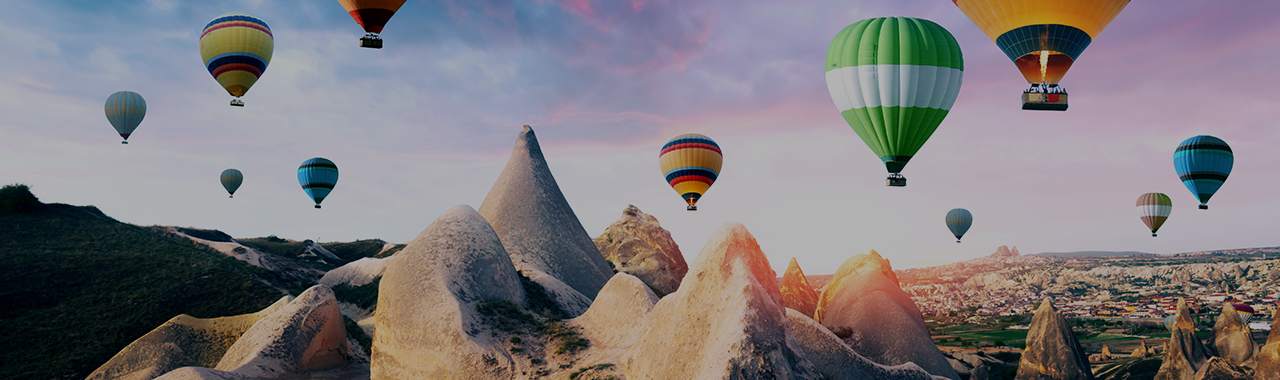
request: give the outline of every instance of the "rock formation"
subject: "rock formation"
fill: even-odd
[[[352,286],[360,286],[368,284],[380,278],[389,262],[389,258],[367,258],[362,258],[326,272],[318,282],[332,287],[341,284],[346,284]]]
[[[1194,325],[1184,299],[1178,299],[1176,319],[1171,334],[1171,338],[1165,343],[1166,348],[1163,362],[1154,380],[1192,380],[1197,371],[1207,362],[1210,356],[1207,349],[1195,334]]]
[[[617,272],[631,274],[650,286],[658,297],[662,297],[677,290],[682,279],[688,271],[688,267],[678,247],[667,230],[663,229],[653,216],[643,213],[633,205],[629,205],[623,211],[622,217],[611,225],[598,237],[592,241],[606,260],[612,263]]]
[[[584,229],[560,190],[544,158],[533,130],[526,125],[518,137],[507,165],[479,208],[479,212],[496,233],[515,267],[522,272],[532,269],[542,272],[566,284],[589,299],[593,299],[613,273],[608,264]],[[546,288],[552,285],[540,283]]]
[[[874,362],[886,365],[897,365],[910,362],[920,366],[932,374],[958,380],[959,376],[933,342],[919,310],[911,299],[899,286],[897,277],[888,262],[872,250],[870,254],[853,256],[842,265],[820,295],[815,312],[815,319],[839,336],[855,351]]]
[[[580,368],[597,367],[596,377],[584,377],[588,379],[600,378],[604,379],[618,370],[617,365],[638,339],[646,318],[659,299],[648,285],[636,277],[625,273],[619,273],[610,279],[589,309],[579,317],[569,320],[567,324],[580,328],[582,336],[590,342],[590,347],[574,359],[573,366]],[[553,372],[551,378],[563,378]],[[610,368],[598,368],[606,365]]]
[[[986,365],[979,365],[973,369],[969,380],[990,380],[990,374],[988,369]]]
[[[215,367],[227,351],[243,333],[264,317],[282,308],[291,301],[293,297],[285,296],[275,303],[259,312],[235,316],[205,319],[197,318],[184,314],[175,317],[131,343],[88,376],[89,380],[109,379],[132,380],[150,380],[181,367],[192,366]]]
[[[1108,345],[1104,345],[1101,354],[1105,357],[1109,359],[1113,356],[1109,349]]]
[[[1016,246],[1011,249],[1007,246],[1001,245],[1003,246],[998,247],[996,252],[989,256],[994,257],[1019,257],[1020,255],[1017,250]]]
[[[461,205],[449,210],[424,230],[402,251],[393,256],[380,282],[377,325],[372,348],[371,375],[376,379],[448,378],[469,379],[509,378],[515,374],[509,352],[498,342],[493,342],[477,313],[477,304],[487,300],[501,300],[517,305],[525,304],[525,295],[518,275],[498,236],[485,220],[469,206]]]
[[[783,277],[780,290],[786,307],[796,310],[809,317],[813,318],[817,303],[818,295],[812,288],[804,275],[795,258],[792,258]]]
[[[725,223],[711,236],[676,292],[661,299],[648,315],[638,339],[623,364],[628,379],[744,379],[763,378],[796,379],[820,379],[813,365],[806,359],[791,330],[777,285],[776,275],[754,238],[740,223]]]
[[[892,367],[880,365],[860,355],[825,327],[797,310],[789,309],[786,314],[794,335],[805,357],[812,363],[819,374],[826,380],[852,380],[867,379],[890,380],[935,380],[934,376],[913,363],[908,363]]]
[[[1074,334],[1070,326],[1058,311],[1052,306],[1052,299],[1045,299],[1035,313],[1030,326],[1026,341],[1027,348],[1023,351],[1015,380],[1081,380],[1094,378],[1085,353]]]
[[[199,379],[273,379],[284,375],[347,366],[352,354],[346,331],[332,290],[324,285],[316,285],[306,290],[293,300],[255,323],[231,345],[213,368],[189,366],[177,369],[157,378],[163,380]]]
[[[1193,380],[1253,380],[1255,378],[1249,369],[1244,367],[1231,364],[1227,359],[1220,357],[1212,357],[1198,372],[1194,374]]]
[[[1130,356],[1133,357],[1143,357],[1147,356],[1150,352],[1147,348],[1144,340],[1142,340],[1139,347],[1132,352]]]
[[[1243,322],[1236,310],[1230,303],[1225,303],[1213,329],[1213,336],[1212,340],[1217,356],[1222,358],[1232,365],[1254,367],[1254,354],[1257,348],[1252,336],[1251,330]]]
[[[1258,380],[1280,380],[1280,312],[1277,312],[1272,323],[1273,328],[1271,329],[1265,344],[1258,352],[1256,358],[1256,365],[1255,378]]]

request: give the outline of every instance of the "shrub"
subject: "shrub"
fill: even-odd
[[[30,192],[30,188],[23,184],[11,184],[0,189],[0,212],[11,213],[34,213],[39,211],[43,208],[43,204]]]

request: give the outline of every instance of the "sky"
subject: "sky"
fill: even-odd
[[[850,256],[876,250],[900,269],[936,265],[984,256],[1007,244],[1025,253],[1097,250],[1167,253],[1280,245],[1275,215],[1280,212],[1280,135],[1277,129],[1280,47],[1280,1],[1134,1],[1093,41],[1061,83],[1072,94],[1068,112],[1022,111],[1018,99],[1026,83],[1007,57],[949,0],[803,1],[709,0],[411,0],[388,22],[381,51],[357,47],[363,32],[336,1],[14,0],[0,16],[0,183],[26,183],[42,201],[92,206],[125,223],[218,229],[239,238],[269,236],[326,242],[376,238],[399,243],[410,241],[447,209],[463,203],[477,209],[503,169],[522,125],[532,125],[556,180],[587,233],[597,237],[631,204],[656,217],[691,263],[718,226],[734,220],[748,227],[779,274],[793,256],[808,274],[830,274]],[[965,81],[949,115],[904,171],[908,187],[886,188],[884,166],[841,117],[826,88],[823,67],[827,48],[838,31],[860,19],[902,15],[933,20],[954,34],[963,52]],[[200,62],[198,36],[209,19],[236,10],[265,19],[276,37],[273,59],[238,109]],[[719,178],[691,213],[662,177],[657,156],[664,141],[683,133],[703,133],[718,141],[726,158]],[[1203,212],[1174,172],[1172,154],[1179,142],[1204,133],[1228,141],[1236,157],[1234,170]],[[148,103],[146,118],[124,146],[104,116],[105,97],[121,89],[139,92]],[[318,211],[295,180],[297,165],[317,155],[334,161],[342,174],[333,192]],[[1174,200],[1170,217],[1154,239],[1135,213],[1135,199],[1144,192],[1163,192]],[[970,209],[974,225],[958,245],[943,222],[948,209]],[[246,179],[232,200],[217,180],[226,167],[241,169]]]

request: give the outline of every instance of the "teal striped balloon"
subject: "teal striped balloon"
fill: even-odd
[[[327,197],[334,187],[338,179],[338,170],[335,164],[331,161],[324,158],[317,157],[305,161],[299,168],[297,173],[299,182],[302,187],[309,197],[313,199],[315,203],[315,208],[319,209],[322,201]]]
[[[946,216],[946,224],[959,243],[961,238],[971,226],[972,222],[972,215],[968,210],[961,208],[957,208],[949,211]]]
[[[107,100],[105,106],[105,113],[107,118],[114,128],[123,139],[122,144],[127,144],[127,139],[142,121],[146,113],[146,103],[142,96],[133,91],[120,91],[110,95]]]
[[[243,180],[243,175],[238,169],[226,169],[221,173],[220,178],[221,183],[229,194],[232,199],[235,192],[240,186]]]
[[[830,45],[825,66],[827,87],[835,104],[848,124],[884,163],[888,172],[898,174],[935,131],[956,101],[963,77],[963,59],[961,50],[955,39],[946,29],[929,20],[903,17],[889,17],[863,20],[848,26],[838,33]]]

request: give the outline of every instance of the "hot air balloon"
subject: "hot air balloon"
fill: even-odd
[[[827,85],[832,99],[846,121],[858,135],[884,163],[890,175],[886,181],[888,186],[905,186],[907,180],[899,173],[933,133],[948,113],[957,98],[963,75],[963,60],[960,48],[953,36],[939,24],[923,19],[895,17],[862,20],[839,31],[829,48],[825,68]]]
[[[231,101],[231,105],[241,107],[245,104],[239,100],[260,77],[267,67],[271,59],[274,45],[272,32],[264,21],[248,13],[232,12],[215,17],[204,29],[200,38],[200,51],[204,64],[209,72],[228,93],[237,98]]]
[[[300,166],[297,173],[299,182],[303,189],[315,202],[315,208],[321,208],[320,203],[324,200],[334,187],[338,179],[338,170],[335,164],[331,161],[324,158],[316,157],[303,162]]]
[[[132,91],[120,91],[110,95],[105,104],[105,109],[106,117],[123,139],[122,144],[127,144],[127,139],[142,121],[146,113],[146,103],[142,96]]]
[[[1241,319],[1243,324],[1247,325],[1249,321],[1255,313],[1254,309],[1250,306],[1243,304],[1232,304],[1233,307],[1237,312]]]
[[[360,47],[379,49],[383,47],[383,42],[379,35],[388,21],[394,14],[406,1],[402,0],[338,0],[356,22],[360,24],[366,32],[365,36],[360,39]]]
[[[1173,331],[1176,323],[1177,321],[1177,314],[1167,316],[1164,320],[1165,325],[1168,330]]]
[[[960,240],[971,226],[972,222],[972,215],[968,210],[961,208],[956,208],[949,211],[946,216],[946,223],[951,232],[957,239],[957,243],[961,242]]]
[[[688,205],[686,210],[693,211],[697,210],[696,204],[699,199],[709,188],[717,178],[722,165],[722,153],[717,143],[705,135],[697,134],[683,134],[671,139],[663,146],[659,155],[659,163],[666,180],[675,191],[683,197]]]
[[[952,0],[1015,64],[1031,87],[1022,94],[1023,110],[1050,110],[1065,111],[1067,107],[1067,92],[1057,84],[1079,56],[1124,8],[1130,0],[1027,1],[1023,0]]]
[[[1171,199],[1166,195],[1162,193],[1145,193],[1140,196],[1136,203],[1137,212],[1140,218],[1152,232],[1152,236],[1155,237],[1157,231],[1169,216],[1172,208]]]
[[[220,178],[221,183],[229,194],[229,198],[233,198],[234,193],[240,186],[243,180],[243,175],[238,169],[226,169],[221,173]]]
[[[1231,148],[1222,140],[1212,136],[1200,135],[1184,140],[1178,147],[1174,154],[1174,163],[1175,169],[1183,183],[1200,201],[1199,209],[1208,209],[1207,202],[1221,186],[1227,178],[1233,166],[1233,154]]]

